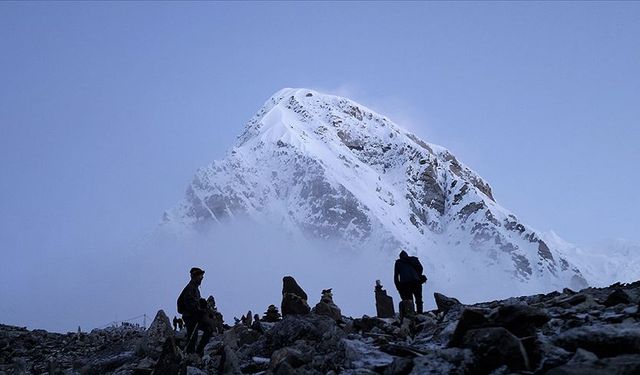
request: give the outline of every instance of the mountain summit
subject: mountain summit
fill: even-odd
[[[537,232],[497,203],[490,184],[461,162],[446,148],[425,142],[378,113],[351,100],[306,89],[286,89],[275,93],[247,124],[235,146],[226,158],[198,170],[186,193],[186,198],[177,208],[165,214],[164,226],[196,230],[240,217],[260,223],[276,223],[293,235],[308,238],[337,240],[345,249],[365,249],[373,256],[394,257],[401,248],[422,258],[429,279],[452,283],[458,276],[468,279],[471,274],[476,285],[480,279],[487,290],[507,284],[528,285],[521,292],[550,290],[568,286],[577,290],[587,285],[580,271],[557,249],[544,242]]]

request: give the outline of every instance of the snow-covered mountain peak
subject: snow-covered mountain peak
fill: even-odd
[[[197,228],[242,216],[258,222],[280,223],[288,232],[301,236],[338,240],[347,247],[365,247],[376,253],[394,255],[402,247],[427,259],[426,270],[443,276],[458,273],[461,266],[465,272],[474,272],[503,283],[504,276],[534,287],[521,290],[527,292],[570,285],[577,288],[586,285],[581,273],[560,252],[543,241],[536,232],[496,202],[490,185],[476,173],[462,163],[446,148],[425,142],[382,115],[349,99],[320,93],[314,90],[286,88],[275,93],[249,121],[228,157],[199,170],[188,189],[185,201],[165,217],[166,224]]]

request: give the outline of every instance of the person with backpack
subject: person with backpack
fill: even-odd
[[[212,326],[207,318],[207,304],[206,300],[202,299],[199,289],[204,276],[205,271],[199,268],[195,267],[190,270],[191,281],[185,287],[178,298],[177,303],[178,312],[182,315],[184,323],[187,329],[187,340],[186,353],[196,353],[201,356],[204,354],[204,349],[212,335]],[[196,349],[196,342],[198,338],[198,331],[204,332]]]
[[[394,272],[394,283],[399,293],[402,300],[415,300],[416,313],[423,314],[422,284],[427,281],[427,277],[423,273],[423,267],[418,258],[414,256],[410,256],[403,250],[399,253],[399,258],[395,261]]]

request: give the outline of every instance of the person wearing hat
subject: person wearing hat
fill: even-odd
[[[414,256],[409,256],[406,251],[402,250],[399,255],[399,258],[395,261],[394,272],[394,283],[400,295],[402,300],[415,300],[416,313],[423,314],[422,284],[426,282],[427,278],[423,274],[423,267],[418,258]]]
[[[202,357],[205,348],[212,334],[211,326],[206,319],[206,300],[202,299],[200,294],[199,287],[203,279],[205,271],[199,268],[195,267],[190,270],[191,281],[185,287],[178,298],[177,302],[178,312],[182,314],[185,325],[187,329],[187,342],[186,353],[193,353],[195,352]],[[198,338],[198,331],[202,331],[203,335],[196,349],[196,342]]]

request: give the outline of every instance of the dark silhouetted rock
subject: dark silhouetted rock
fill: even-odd
[[[270,330],[264,334],[267,337],[266,344],[269,349],[274,350],[293,345],[296,341],[301,340],[315,342],[318,347],[326,349],[327,347],[336,348],[340,341],[347,334],[336,324],[335,320],[323,315],[307,314],[309,315],[287,315]]]
[[[285,363],[289,365],[293,369],[300,367],[312,361],[312,357],[308,353],[304,353],[296,348],[290,347],[286,347],[281,349],[274,351],[271,357],[271,368],[274,373],[278,373],[279,368]]]
[[[640,355],[634,354],[632,355],[622,355],[609,358],[584,360],[578,361],[571,360],[569,363],[552,369],[545,374],[548,375],[634,375],[640,374]]]
[[[155,367],[154,371],[154,375],[179,375],[181,368],[181,362],[182,358],[176,345],[174,338],[170,336],[164,343],[162,352]]]
[[[293,277],[289,276],[285,276],[283,279],[281,310],[283,316],[291,314],[308,314],[311,310],[307,302],[307,295],[301,287],[297,283]]]
[[[462,341],[465,335],[469,330],[481,328],[486,327],[488,320],[482,311],[466,308],[468,309],[464,309],[449,343],[449,347],[459,347],[462,343]]]
[[[558,335],[553,341],[553,343],[569,351],[576,351],[578,347],[594,353],[600,357],[609,357],[622,354],[631,354],[640,353],[640,327],[621,324],[610,324],[606,326],[601,325],[597,326],[585,326],[572,328]]]
[[[610,293],[607,298],[604,302],[604,305],[610,307],[610,306],[614,306],[622,303],[623,304],[627,304],[631,303],[631,299],[627,293],[620,289],[617,289]]]
[[[290,293],[286,293],[283,295],[281,307],[282,315],[285,316],[293,314],[293,315],[302,314],[308,314],[311,310],[306,300],[301,298],[297,295]]]
[[[500,326],[505,328],[518,337],[532,336],[536,334],[536,329],[542,326],[550,320],[550,316],[545,312],[542,309],[525,305],[506,305],[498,308],[496,312],[489,317],[495,326]]]
[[[395,314],[395,311],[393,302],[393,298],[387,294],[386,290],[384,290],[380,282],[380,280],[376,280],[375,293],[376,309],[377,317],[382,318],[393,318]]]
[[[391,364],[386,367],[383,374],[386,375],[406,375],[410,374],[414,366],[414,362],[413,358],[396,358]]]
[[[292,276],[284,276],[283,279],[283,285],[282,294],[291,293],[296,295],[304,300],[308,300],[308,297],[305,291],[303,290]]]
[[[437,307],[438,311],[446,314],[452,309],[462,307],[462,304],[457,299],[448,297],[442,294],[438,293],[434,293],[434,297]]]
[[[174,337],[174,331],[171,325],[171,323],[168,317],[163,310],[159,310],[156,315],[152,323],[147,330],[143,341],[149,353],[152,357],[157,358],[163,350],[163,346],[166,340],[170,337]]]
[[[504,365],[513,371],[524,370],[529,370],[529,363],[527,354],[519,339],[503,327],[492,327],[471,330],[467,332],[463,339],[462,346],[472,350],[478,359],[478,366],[483,372],[492,370]]]

